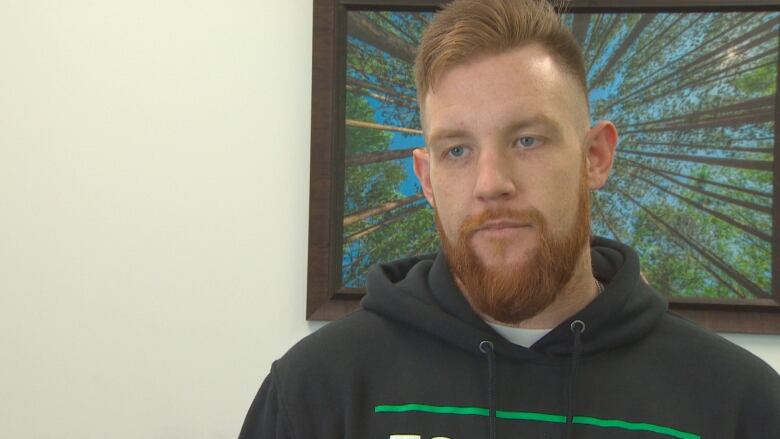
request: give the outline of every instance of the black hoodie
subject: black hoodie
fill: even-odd
[[[248,412],[239,439],[373,439],[616,438],[639,439],[699,438],[780,439],[780,377],[767,364],[741,348],[667,311],[665,299],[640,280],[638,256],[629,246],[596,237],[591,244],[594,274],[607,288],[592,303],[562,323],[528,349],[507,342],[475,314],[455,284],[443,255],[413,258],[374,267],[368,277],[368,293],[359,310],[309,335],[275,363]]]

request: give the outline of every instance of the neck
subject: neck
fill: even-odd
[[[531,318],[516,322],[497,322],[489,316],[477,311],[471,303],[468,293],[459,279],[455,279],[458,286],[477,313],[487,322],[518,328],[531,329],[548,329],[553,328],[588,305],[599,293],[596,281],[592,271],[590,247],[588,244],[583,250],[570,280],[562,288],[555,300],[545,309]]]

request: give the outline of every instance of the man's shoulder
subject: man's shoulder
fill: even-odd
[[[751,352],[716,333],[701,326],[674,312],[667,312],[653,335],[659,350],[659,355],[664,355],[680,367],[694,367],[698,370],[707,369],[714,374],[733,373],[748,379],[763,379],[780,380],[776,371],[763,360]]]
[[[273,364],[271,375],[279,391],[290,404],[303,407],[324,399],[336,405],[343,404],[366,382],[390,382],[394,371],[411,355],[421,355],[421,343],[430,346],[433,342],[430,338],[392,320],[366,310],[361,309],[326,325],[298,342]]]
[[[274,365],[277,375],[298,381],[328,379],[336,379],[376,365],[382,364],[392,353],[407,348],[409,340],[420,335],[409,329],[391,320],[366,310],[360,309],[331,322],[302,339],[288,350]]]
[[[313,359],[319,359],[327,357],[328,359],[350,357],[361,351],[369,348],[380,339],[387,336],[388,329],[392,324],[385,319],[375,314],[359,309],[336,320],[330,322],[302,339],[289,349],[279,361],[284,364],[290,364]]]

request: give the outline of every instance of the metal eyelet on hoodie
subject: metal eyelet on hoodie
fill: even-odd
[[[489,419],[489,439],[496,439],[496,401],[495,392],[496,388],[495,381],[495,357],[494,346],[492,342],[487,340],[482,340],[479,345],[479,350],[486,355],[488,362],[488,397]]]

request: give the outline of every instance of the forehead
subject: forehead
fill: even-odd
[[[517,123],[517,119],[538,118],[542,117],[556,121],[562,126],[577,126],[584,121],[587,129],[587,105],[584,94],[577,82],[571,75],[563,70],[553,56],[540,45],[531,44],[501,54],[485,56],[454,67],[444,73],[424,98],[422,109],[424,129],[427,135],[441,129],[489,129],[491,124]]]

